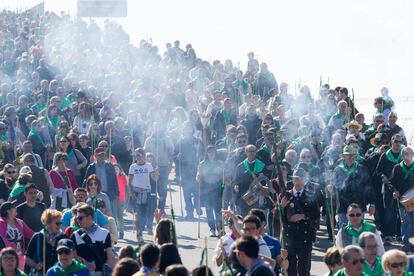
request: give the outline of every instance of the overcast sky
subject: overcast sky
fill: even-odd
[[[267,0],[234,0],[211,0],[205,1],[183,0],[153,0],[149,1],[129,0],[128,18],[118,20],[130,34],[134,42],[150,36],[163,53],[165,41],[181,40],[183,46],[190,41],[198,55],[204,59],[232,59],[235,66],[239,61],[243,70],[246,65],[246,52],[255,51],[261,63],[266,61],[278,80],[289,82],[293,93],[295,83],[308,84],[315,93],[321,74],[325,83],[330,77],[330,84],[354,87],[356,98],[368,98],[379,94],[379,89],[383,86],[389,86],[392,96],[413,95],[414,89],[410,86],[413,72],[411,66],[414,60],[414,15],[414,1],[405,0],[349,0],[345,1],[333,0]],[[75,12],[75,0],[58,1],[54,0],[46,0],[46,8],[56,11],[65,10]],[[0,0],[2,6],[28,5],[40,0]]]

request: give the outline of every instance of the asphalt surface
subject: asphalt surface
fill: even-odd
[[[174,184],[170,186],[172,195],[174,212],[176,219],[176,228],[178,240],[179,250],[183,263],[190,271],[199,265],[201,258],[202,251],[205,245],[205,239],[207,239],[208,257],[209,266],[215,275],[219,275],[219,268],[215,266],[212,260],[214,253],[214,249],[218,240],[217,238],[209,237],[209,230],[206,220],[204,207],[200,222],[200,238],[198,238],[198,220],[189,221],[184,219],[185,213],[185,209],[183,205],[184,214],[181,213],[180,196],[179,198],[180,187]],[[328,239],[326,228],[321,222],[321,229],[317,235],[318,237],[313,249],[312,264],[311,275],[322,275],[328,271],[323,262],[323,256],[326,251],[332,244]],[[137,246],[136,232],[132,223],[133,216],[126,211],[125,220],[125,235],[123,240],[119,240],[116,246],[116,249],[129,245]],[[166,211],[167,217],[171,218],[170,205],[170,201],[168,196]],[[147,242],[153,241],[153,237],[144,231],[144,240]]]

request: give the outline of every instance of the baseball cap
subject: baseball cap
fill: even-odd
[[[63,239],[59,240],[59,241],[57,245],[56,251],[59,251],[61,249],[67,249],[71,250],[71,251],[75,249],[75,246],[73,241],[69,239]]]

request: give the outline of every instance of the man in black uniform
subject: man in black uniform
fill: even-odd
[[[305,187],[307,175],[306,170],[299,168],[293,172],[293,189],[288,192],[289,202],[290,202],[286,207],[286,214],[287,218],[285,235],[289,262],[288,275],[294,275],[305,276],[310,275],[312,248],[312,244],[315,238],[317,223],[320,218],[320,214],[319,205],[317,201],[317,197],[309,192]]]

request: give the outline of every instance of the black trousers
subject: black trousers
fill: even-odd
[[[287,246],[288,254],[289,267],[288,268],[288,276],[310,276],[311,263],[312,247],[312,243],[306,244],[299,242],[294,242]]]
[[[386,189],[384,195],[383,193],[384,204],[385,202],[383,218],[382,232],[383,236],[401,236],[401,222],[399,218],[398,202],[397,200],[393,198],[392,191],[388,189]]]

